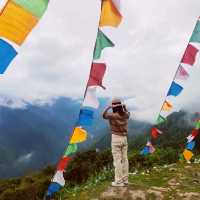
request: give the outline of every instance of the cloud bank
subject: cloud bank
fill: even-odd
[[[127,101],[129,108],[134,108],[134,118],[154,121],[163,101],[187,44],[191,35],[197,19],[199,15],[200,1],[194,0],[172,0],[164,1],[154,0],[148,1],[142,0],[140,1],[132,0],[130,1],[123,1],[121,6],[124,20],[119,29],[108,31],[108,34],[116,45],[115,49],[106,49],[103,56],[106,60],[108,68],[104,82],[107,88],[106,91],[99,90],[99,96],[110,97],[128,97]],[[72,1],[59,1],[51,0],[48,10],[37,27],[36,27],[20,50],[19,55],[12,64],[5,75],[1,77],[0,92],[1,95],[17,97],[30,101],[37,99],[48,99],[58,96],[66,96],[74,98],[79,98],[83,96],[84,91],[90,68],[93,48],[95,41],[100,8],[100,0]],[[199,107],[198,101],[200,94],[200,86],[199,82],[200,66],[199,60],[191,70],[190,79],[184,84],[185,89],[181,96],[177,98],[174,106],[176,110],[187,107],[191,107],[196,111]]]

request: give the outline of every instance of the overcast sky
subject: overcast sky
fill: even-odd
[[[154,121],[160,108],[188,42],[200,13],[200,0],[165,0],[167,1],[153,0],[148,1],[144,0],[137,1],[135,0],[123,0],[121,4],[121,12],[124,17],[121,26],[117,29],[113,29],[105,30],[109,37],[117,46],[112,49],[110,48],[105,50],[103,57],[107,64],[107,72],[104,81],[104,85],[108,88],[105,91],[99,90],[98,95],[109,97],[124,97],[129,98],[127,102],[130,108],[134,108],[134,117],[138,119],[142,119]],[[100,0],[86,0],[82,1],[78,0],[69,1],[63,0],[51,0],[47,11],[36,28],[31,33],[21,48],[18,56],[1,79],[0,90],[0,95],[12,96],[22,98],[31,101],[35,99],[47,99],[59,96],[65,96],[75,98],[82,97],[85,88],[89,73],[94,45],[95,42],[100,10]],[[193,110],[200,111],[199,99],[200,97],[200,63],[199,60],[190,71],[191,77],[184,85],[185,89],[181,95],[174,102],[174,110],[187,107],[193,107]]]

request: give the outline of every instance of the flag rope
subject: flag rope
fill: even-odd
[[[67,145],[63,155],[57,165],[54,175],[48,188],[45,194],[44,199],[46,200],[50,199],[65,186],[64,174],[63,174],[68,165],[77,151],[78,149],[78,144],[83,142],[87,140],[88,131],[88,127],[91,127],[94,117],[94,111],[98,108],[99,104],[98,100],[96,96],[96,90],[99,86],[105,89],[102,82],[106,71],[106,64],[101,62],[95,62],[101,60],[101,53],[105,47],[113,47],[113,44],[109,38],[105,35],[101,29],[106,26],[110,27],[117,28],[121,22],[122,17],[114,0],[101,0],[101,10],[97,32],[96,42],[94,47],[93,56],[89,77],[86,88],[84,93],[84,97],[81,108],[80,107],[79,117],[77,121],[74,126],[72,133],[70,137],[68,145]],[[100,55],[97,59],[95,56],[96,54]]]
[[[163,123],[166,122],[168,114],[167,116],[162,116],[162,111],[169,112],[172,110],[173,106],[168,99],[169,96],[173,96],[175,97],[179,96],[183,89],[184,89],[182,85],[178,82],[181,80],[185,80],[190,77],[189,76],[188,72],[187,72],[185,67],[182,65],[187,65],[191,67],[193,66],[196,60],[197,53],[198,53],[200,49],[196,47],[193,43],[200,43],[200,17],[199,17],[191,37],[187,45],[186,49],[177,69],[173,78],[171,84],[165,97],[162,105],[158,113],[156,120],[156,122],[152,129],[151,128],[150,136],[145,147],[144,148],[139,154],[148,155],[152,153],[150,150],[149,145],[150,143],[153,147],[152,142],[153,138],[155,139],[161,134],[157,134],[157,136],[156,137],[152,137],[152,132],[156,130],[157,130],[157,132],[161,131],[156,127]]]

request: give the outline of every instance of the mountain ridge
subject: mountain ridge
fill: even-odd
[[[61,156],[70,136],[73,127],[77,120],[81,104],[79,99],[75,100],[70,98],[63,97],[59,97],[47,102],[38,100],[34,103],[29,103],[23,100],[17,99],[10,99],[5,97],[1,97],[0,104],[0,128],[1,132],[0,137],[0,178],[6,178],[24,175],[29,172],[42,168],[49,164],[55,164]],[[101,116],[102,111],[108,102],[108,99],[101,98],[100,101],[100,107],[95,114],[94,124],[89,131],[89,136],[88,141],[80,145],[79,146],[79,150],[86,150],[94,144],[109,130],[108,126]],[[133,121],[134,126],[138,126],[141,122]]]

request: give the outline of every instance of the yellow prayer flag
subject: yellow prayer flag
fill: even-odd
[[[169,102],[165,101],[162,107],[162,110],[165,111],[170,111],[173,107]]]
[[[76,127],[74,130],[72,137],[71,136],[70,144],[74,144],[84,142],[87,138],[87,131],[86,131],[80,127]]]
[[[121,23],[122,17],[120,13],[116,7],[113,3],[112,0],[103,0],[102,4],[102,8],[100,20],[100,27],[105,26],[111,26],[116,27]]]
[[[186,161],[190,161],[193,156],[193,153],[190,151],[186,149],[185,149],[183,153],[183,155],[186,160]]]
[[[14,42],[19,45],[21,45],[29,33],[37,23],[38,21],[38,19],[29,12],[24,9],[20,6],[16,4],[12,1],[9,1],[6,6],[3,10],[0,16],[0,37],[3,37],[9,40]]]

